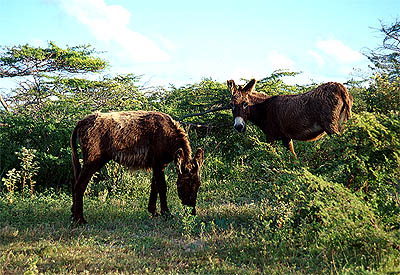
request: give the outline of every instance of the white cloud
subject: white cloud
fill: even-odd
[[[173,51],[177,49],[177,46],[172,42],[165,37],[161,35],[160,36],[159,34],[158,39],[165,48],[169,50]]]
[[[78,21],[87,26],[90,31],[98,39],[119,47],[123,56],[136,62],[164,62],[169,60],[169,56],[156,45],[152,40],[141,34],[130,29],[128,25],[129,24],[131,15],[129,11],[120,5],[108,5],[102,0],[59,0],[59,2],[66,13],[71,16],[75,17]]]
[[[235,69],[222,77],[222,79],[233,79],[236,83],[237,84],[245,84],[245,83],[242,79],[242,78],[246,79],[257,78],[255,79],[259,79],[263,76],[260,73],[253,69],[245,68],[246,67],[241,67]]]
[[[308,50],[307,53],[308,54],[312,56],[316,62],[319,67],[322,67],[325,63],[325,61],[323,57],[319,54],[312,50]]]
[[[317,47],[321,50],[328,55],[332,56],[337,59],[340,63],[344,64],[348,64],[361,61],[364,59],[364,56],[358,51],[352,49],[339,40],[322,40],[317,42]]]
[[[283,69],[294,70],[295,62],[291,59],[275,51],[273,51],[268,55],[267,60],[269,67],[273,70]]]
[[[41,39],[33,39],[31,40],[30,40],[28,44],[34,47],[38,47],[45,48],[48,46],[48,42]]]

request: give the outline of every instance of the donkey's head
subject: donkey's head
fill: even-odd
[[[184,156],[184,152],[180,147],[175,154],[174,160],[178,177],[177,181],[177,185],[178,195],[182,202],[182,204],[193,207],[193,210],[192,214],[196,214],[195,208],[196,204],[197,194],[199,187],[201,183],[200,178],[201,167],[204,161],[204,154],[203,150],[199,148],[196,153],[194,159],[190,159],[189,160],[190,156]]]
[[[232,111],[234,119],[234,128],[239,132],[244,132],[246,128],[246,122],[248,118],[249,114],[249,108],[248,108],[250,104],[249,95],[255,88],[256,80],[252,79],[245,87],[240,86],[236,86],[234,80],[228,80],[227,83],[229,89],[232,95],[232,98],[230,104]]]

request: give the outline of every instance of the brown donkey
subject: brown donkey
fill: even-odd
[[[288,148],[293,154],[296,159],[292,139],[306,141],[317,140],[325,134],[332,134],[340,132],[342,128],[342,124],[350,118],[353,99],[346,89],[342,84],[334,82],[325,83],[306,93],[298,95],[289,95],[269,96],[263,93],[255,92],[256,79],[252,79],[243,89],[241,86],[236,86],[233,80],[228,80],[227,85],[232,95],[231,104],[234,121],[234,128],[239,132],[245,132],[247,119],[256,125],[265,133],[267,142],[273,142],[276,140],[281,140],[284,146]]]
[[[86,223],[83,214],[83,196],[88,183],[94,173],[112,159],[122,165],[134,169],[152,169],[153,172],[148,210],[152,215],[157,215],[156,206],[157,196],[160,196],[161,213],[166,215],[169,211],[166,196],[167,187],[164,174],[164,169],[171,160],[175,162],[177,174],[177,185],[178,195],[184,205],[193,207],[194,215],[198,189],[200,185],[200,169],[204,160],[204,154],[202,149],[198,149],[194,158],[191,157],[192,153],[188,138],[183,129],[168,115],[158,112],[132,111],[130,112],[96,113],[88,116],[78,122],[71,136],[72,159],[74,170],[74,179],[72,183],[73,204],[71,209],[73,221],[77,223]],[[80,165],[77,152],[77,136],[80,141],[83,158],[83,167]]]

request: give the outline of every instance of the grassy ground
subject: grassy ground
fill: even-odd
[[[268,266],[268,252],[252,242],[251,237],[254,220],[260,210],[256,204],[238,205],[229,204],[215,205],[211,204],[206,207],[199,205],[197,218],[184,215],[184,211],[178,203],[171,203],[173,216],[168,219],[162,217],[150,218],[146,211],[147,196],[143,196],[134,200],[123,201],[112,199],[103,202],[97,199],[86,199],[85,211],[89,226],[72,227],[69,221],[70,198],[64,195],[45,195],[13,202],[1,201],[0,246],[0,273],[23,273],[27,271],[46,273],[128,273],[187,273],[191,272],[210,273],[258,273]],[[291,270],[291,266],[285,265],[283,269]]]
[[[70,222],[71,197],[67,194],[48,191],[23,198],[19,195],[11,197],[6,194],[0,195],[0,274],[75,274],[79,273],[96,274],[137,274],[142,273],[165,274],[248,274],[361,273],[395,273],[400,271],[399,230],[388,233],[375,224],[373,213],[355,196],[338,185],[324,181],[299,168],[301,161],[291,170],[279,170],[273,171],[255,158],[247,164],[240,160],[235,164],[227,165],[217,159],[209,159],[203,172],[202,186],[199,192],[196,217],[187,215],[177,196],[173,168],[168,171],[168,201],[172,214],[170,218],[159,217],[151,218],[147,211],[151,175],[147,173],[126,174],[118,179],[120,185],[107,193],[100,189],[107,185],[101,182],[90,186],[88,194],[84,197],[84,213],[89,224],[85,226],[73,226]],[[324,205],[318,208],[317,202]]]
[[[341,255],[328,254],[310,258],[310,252],[303,247],[292,247],[270,250],[272,243],[262,226],[262,217],[271,211],[264,200],[250,200],[255,193],[244,196],[248,191],[236,186],[236,190],[229,185],[221,186],[224,182],[204,182],[199,200],[197,217],[187,216],[177,197],[174,185],[170,183],[169,198],[172,215],[168,220],[163,217],[150,218],[146,210],[148,193],[145,191],[149,181],[143,181],[143,192],[139,192],[126,199],[97,197],[85,198],[85,212],[89,225],[74,227],[69,222],[71,200],[69,196],[50,192],[29,198],[16,198],[11,202],[3,196],[0,202],[0,273],[8,274],[63,273],[171,273],[233,274],[284,273],[347,273],[372,271],[381,272],[396,272],[400,266],[397,254],[379,255],[381,264],[368,266],[356,266],[350,262],[346,265],[335,263],[335,257]],[[259,186],[257,193],[262,192],[263,186]],[[288,242],[282,242],[283,247]]]

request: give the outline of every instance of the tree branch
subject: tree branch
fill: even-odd
[[[199,116],[204,115],[208,113],[215,112],[223,110],[227,110],[231,108],[227,105],[212,109],[209,109],[203,112],[190,114],[185,115],[178,119],[179,122],[182,122],[183,119],[190,117]]]
[[[225,127],[229,125],[230,124],[224,123],[213,124],[211,123],[199,123],[201,122],[195,123],[197,122],[192,123],[184,122],[180,122],[181,125],[193,127],[198,128],[204,128],[209,129],[217,127]]]
[[[7,104],[1,95],[0,96],[0,101],[3,106],[4,107],[6,111],[10,113],[11,112]]]

